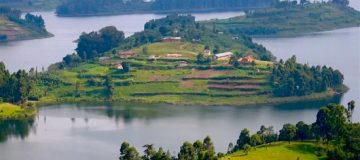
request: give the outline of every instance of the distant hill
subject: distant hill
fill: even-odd
[[[69,0],[59,6],[56,11],[59,16],[83,16],[106,15],[116,14],[137,13],[163,13],[186,12],[199,12],[212,11],[231,10],[248,9],[268,7],[274,5],[277,0],[210,0],[158,0],[154,1],[132,0],[123,1],[115,0]]]
[[[316,32],[325,31],[343,28],[360,26],[360,12],[352,8],[345,5],[340,5],[328,2],[330,3],[300,4],[285,5],[271,8],[248,11],[245,16],[232,17],[227,19],[207,21],[203,23],[208,27],[219,32],[224,32],[235,36],[238,35],[247,35],[253,37],[280,37],[297,36]]]
[[[45,23],[41,16],[38,16],[30,14],[26,14],[25,18],[21,18],[21,11],[17,10],[14,10],[7,7],[0,7],[0,41],[10,41],[27,39],[42,38],[46,37],[51,36],[51,34],[47,32],[46,28],[45,27]]]

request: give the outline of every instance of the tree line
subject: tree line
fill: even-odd
[[[83,62],[90,60],[94,60],[94,59],[99,57],[104,56],[105,52],[109,51],[114,48],[118,47],[124,40],[125,39],[124,32],[117,30],[117,28],[113,26],[109,26],[103,28],[98,31],[94,31],[89,33],[82,33],[77,41],[78,41],[77,46],[76,50],[75,48],[76,53],[67,55],[63,58],[63,62],[60,64],[60,68],[67,67],[71,67],[75,66],[80,63]]]
[[[121,0],[68,0],[63,3],[57,7],[56,12],[59,15],[83,15],[106,14],[126,13],[133,12],[168,12],[177,11],[175,12],[184,11],[211,10],[239,9],[247,9],[274,6],[278,0],[216,0],[155,0],[151,1],[135,0],[119,1]]]
[[[256,133],[251,135],[249,130],[245,128],[241,132],[235,144],[230,142],[226,155],[241,150],[247,154],[254,147],[262,145],[268,146],[275,142],[282,141],[288,141],[288,143],[295,141],[314,140],[318,143],[326,145],[316,148],[317,152],[326,155],[328,160],[356,160],[360,159],[360,123],[352,123],[352,117],[355,107],[355,101],[349,102],[347,107],[336,104],[329,104],[321,108],[316,115],[316,121],[311,124],[307,124],[302,121],[299,122],[295,125],[291,124],[284,124],[282,128],[277,133],[272,126],[267,127],[263,125]],[[198,140],[193,143],[188,142],[184,142],[177,155],[171,155],[169,151],[165,152],[163,148],[156,149],[152,144],[144,145],[144,154],[141,156],[134,146],[132,146],[127,142],[123,142],[120,148],[120,160],[214,160],[222,157],[226,154],[215,152],[213,143],[210,137],[206,137],[203,141]]]
[[[339,70],[335,70],[330,67],[324,66],[311,66],[311,67],[307,64],[299,64],[296,60],[296,56],[292,56],[292,57],[284,62],[281,59],[280,62],[275,64],[272,70],[270,79],[272,83],[273,87],[273,94],[276,96],[299,96],[308,95],[315,92],[321,92],[325,91],[330,88],[335,89],[339,87],[343,84],[344,76]]]
[[[8,70],[5,67],[4,63],[0,61],[0,101],[3,101],[18,104],[22,104],[26,102],[32,89],[33,89],[33,80],[26,71],[22,70],[20,70],[15,73],[10,74]]]

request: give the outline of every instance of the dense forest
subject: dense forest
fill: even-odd
[[[273,67],[272,75],[270,79],[273,84],[273,94],[277,96],[299,96],[308,95],[315,92],[322,92],[330,88],[336,88],[340,87],[343,83],[344,77],[339,70],[335,70],[330,67],[322,66],[310,66],[306,64],[300,64],[296,62],[296,57],[294,56],[284,62],[282,60]]]
[[[113,0],[70,0],[57,7],[56,11],[58,15],[63,16],[81,16],[103,14],[114,14],[134,12],[187,12],[192,11],[192,12],[213,10],[244,9],[255,8],[268,7],[274,5],[278,0],[226,0],[228,1],[220,0],[201,0],[196,1],[192,0],[158,0],[154,1],[132,0],[127,1]]]
[[[10,74],[8,70],[5,67],[4,63],[0,62],[0,91],[1,89],[0,96],[0,102],[6,102],[22,104],[22,103],[26,102],[29,96],[30,92],[33,88],[33,80],[29,75],[28,73],[23,70],[19,70],[18,72]]]
[[[230,143],[226,154],[215,152],[214,145],[210,137],[206,137],[203,141],[198,140],[193,143],[187,141],[183,143],[177,155],[172,155],[169,151],[165,152],[163,148],[156,149],[153,144],[148,144],[144,145],[144,154],[141,156],[135,147],[131,146],[128,142],[123,142],[120,148],[120,160],[213,160],[221,158],[227,154],[229,155],[240,150],[244,152],[244,156],[254,148],[261,146],[270,146],[279,141],[287,141],[290,143],[293,141],[315,141],[319,144],[326,144],[324,145],[319,145],[315,149],[317,156],[325,155],[330,160],[358,160],[360,157],[360,151],[359,147],[360,143],[360,123],[352,123],[352,117],[355,107],[355,101],[350,101],[347,108],[341,105],[331,104],[321,108],[316,115],[316,121],[311,124],[307,124],[301,121],[296,124],[284,124],[282,128],[277,133],[272,126],[267,127],[263,125],[260,128],[256,133],[250,135],[250,131],[246,128],[241,131],[239,137],[235,143]]]

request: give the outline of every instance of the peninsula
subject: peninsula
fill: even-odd
[[[206,21],[202,23],[207,26],[207,28],[221,32],[227,33],[236,36],[245,35],[253,37],[287,37],[300,36],[313,33],[318,32],[351,27],[360,27],[360,12],[346,5],[349,3],[340,3],[336,1],[332,1],[321,3],[311,3],[307,1],[301,1],[304,3],[298,3],[289,1],[283,1],[274,7],[255,10],[247,10],[246,15],[234,17],[226,19]]]
[[[30,14],[26,14],[24,18],[21,18],[21,11],[19,10],[12,9],[8,7],[0,7],[0,42],[8,41],[23,40],[29,39],[44,38],[52,36],[52,34],[48,32],[47,31],[45,27],[45,23],[42,17],[40,16]]]

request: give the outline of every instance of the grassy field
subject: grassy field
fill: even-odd
[[[360,26],[360,12],[348,7],[342,7],[330,4],[311,4],[309,5],[292,7],[288,8],[271,8],[259,10],[255,10],[254,12],[250,12],[245,16],[234,17],[227,19],[219,20],[215,20],[204,22],[209,28],[212,28],[215,22],[216,30],[238,36],[242,34],[246,34],[253,37],[280,37],[297,36],[322,31],[326,31],[335,29]]]
[[[221,159],[222,160],[277,160],[324,160],[327,158],[324,156],[317,156],[316,146],[314,142],[293,142],[290,144],[287,142],[280,142],[273,144],[270,146],[261,146],[253,148],[246,155],[243,151],[239,151],[229,155]]]
[[[137,53],[142,53],[142,49],[143,47],[147,47],[148,49],[148,54],[150,55],[154,55],[158,57],[166,57],[167,54],[182,54],[183,56],[183,58],[194,58],[198,53],[202,52],[205,46],[200,44],[185,42],[158,42],[160,43],[156,43],[145,45],[139,48],[134,49],[133,51]]]
[[[0,120],[13,119],[24,119],[32,117],[36,114],[36,109],[26,109],[20,106],[15,105],[8,103],[0,103]]]

